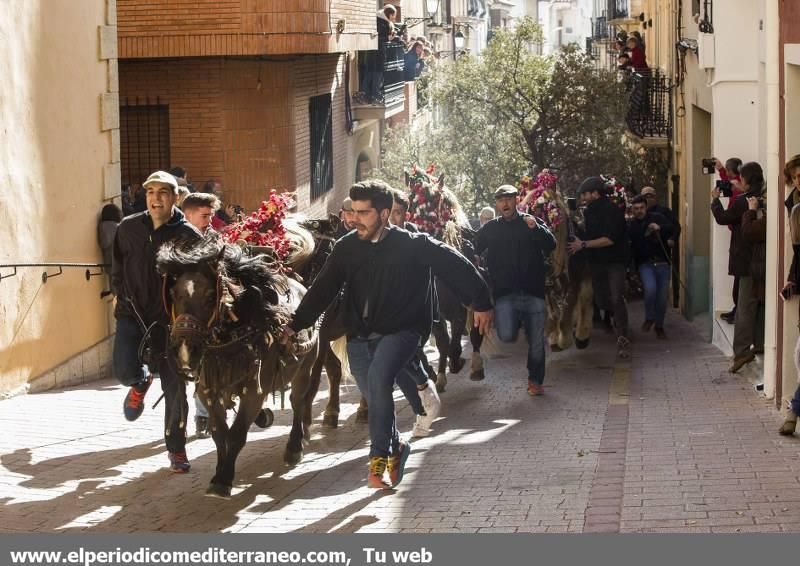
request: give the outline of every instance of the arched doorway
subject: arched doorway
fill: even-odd
[[[359,182],[367,178],[369,173],[374,167],[369,155],[366,151],[362,151],[358,156],[355,168],[355,181]]]

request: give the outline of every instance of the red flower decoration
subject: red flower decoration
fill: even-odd
[[[273,190],[270,194],[268,200],[262,202],[258,210],[240,222],[229,225],[222,234],[227,242],[235,243],[241,240],[253,245],[269,247],[273,249],[277,258],[284,261],[290,252],[291,241],[286,234],[283,222],[286,217],[286,212],[292,203],[290,198]]]

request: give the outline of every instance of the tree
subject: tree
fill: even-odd
[[[396,150],[413,147],[416,161],[421,163],[434,162],[443,170],[469,210],[473,211],[491,200],[491,193],[498,185],[515,181],[532,166],[557,170],[562,190],[572,191],[586,177],[603,173],[612,174],[630,186],[652,182],[653,150],[639,150],[625,137],[628,94],[614,72],[597,69],[592,58],[575,46],[568,46],[556,54],[545,57],[535,54],[529,47],[541,40],[540,28],[532,19],[526,18],[513,30],[498,30],[479,58],[464,54],[454,62],[434,67],[429,85],[431,100],[444,118],[435,126],[423,133],[407,129],[402,132],[392,132],[387,140],[384,172],[397,175]]]

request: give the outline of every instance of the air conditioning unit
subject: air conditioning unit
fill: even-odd
[[[711,69],[715,67],[715,49],[714,34],[704,33],[699,33],[698,38],[698,67],[705,69]]]

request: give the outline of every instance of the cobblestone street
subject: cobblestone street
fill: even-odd
[[[191,440],[187,448],[193,469],[187,476],[169,474],[161,434],[163,407],[151,410],[158,386],[148,394],[148,409],[136,424],[124,421],[121,409],[125,389],[108,380],[81,387],[0,401],[0,530],[30,532],[110,531],[225,532],[741,532],[800,531],[800,440],[776,435],[781,418],[770,402],[760,397],[745,378],[727,374],[727,360],[701,338],[690,324],[673,315],[668,323],[669,341],[657,341],[654,335],[634,334],[634,360],[618,364],[610,336],[596,329],[590,349],[550,355],[545,397],[526,396],[523,344],[489,357],[485,382],[469,382],[467,368],[450,380],[433,436],[414,441],[406,478],[397,491],[377,493],[366,487],[367,428],[354,422],[357,396],[354,384],[344,392],[342,423],[337,431],[320,428],[324,396],[316,404],[317,425],[303,462],[293,470],[284,467],[281,459],[289,428],[290,410],[276,410],[276,423],[267,430],[254,429],[239,460],[234,495],[228,502],[203,496],[217,458],[212,440]],[[414,420],[411,410],[403,400],[398,403],[400,431],[408,433]],[[631,320],[635,327],[642,320],[636,307]]]

